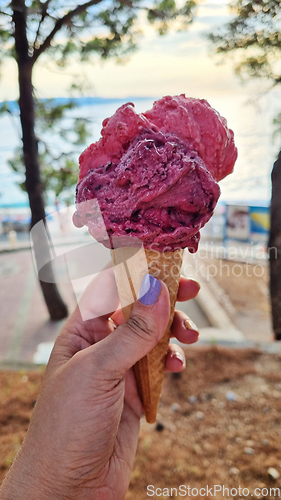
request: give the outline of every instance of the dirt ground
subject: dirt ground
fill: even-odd
[[[2,480],[18,451],[21,443],[28,427],[32,412],[41,383],[43,375],[43,369],[26,372],[25,370],[15,371],[8,371],[0,370],[0,399],[1,403],[0,408],[0,480]]]
[[[156,498],[181,498],[184,491],[194,498],[213,498],[214,492],[197,493],[196,489],[217,486],[232,489],[229,494],[217,491],[216,498],[275,498],[281,495],[281,451],[279,446],[281,434],[281,354],[267,354],[251,349],[229,349],[217,347],[188,347],[186,351],[187,369],[179,376],[166,373],[157,424],[152,426],[142,421],[137,455],[126,500],[142,500],[149,497],[147,493]],[[42,378],[42,370],[29,372],[0,371],[0,378],[0,481],[4,478],[25,434]],[[262,494],[256,492],[254,488],[264,488]]]

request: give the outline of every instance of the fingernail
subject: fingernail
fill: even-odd
[[[198,327],[195,324],[191,319],[186,319],[184,322],[184,326],[187,330],[191,330],[195,331],[199,333]]]
[[[113,319],[109,317],[108,320],[108,321],[113,327],[115,330],[117,328],[117,324],[112,320]]]
[[[157,300],[159,296],[161,289],[161,283],[154,277],[149,274],[146,274],[143,279],[140,290],[140,302],[145,305],[153,305]]]
[[[175,358],[178,359],[184,366],[186,361],[185,358],[185,357],[183,353],[178,351],[172,351],[170,355],[171,355],[172,358]]]
[[[193,281],[198,287],[200,291],[201,287],[201,286],[199,282],[194,279],[191,278],[190,280]]]

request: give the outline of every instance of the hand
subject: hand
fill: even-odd
[[[167,288],[162,281],[159,297],[153,305],[147,306],[137,300],[130,319],[125,324],[120,310],[112,312],[117,306],[118,299],[112,272],[102,273],[91,284],[81,301],[80,309],[89,312],[89,317],[100,316],[83,322],[78,306],[65,324],[54,346],[46,371],[42,387],[24,443],[0,491],[0,500],[66,500],[118,500],[124,499],[128,486],[137,444],[142,407],[138,394],[132,366],[152,349],[163,335],[169,316],[169,300]],[[199,336],[194,324],[185,325],[187,318],[182,312],[176,312],[171,333],[183,343],[194,343]],[[176,372],[184,369],[185,361],[183,351],[178,345],[170,346],[166,364],[167,369]],[[195,297],[200,289],[195,281],[181,278],[177,300],[183,301]],[[101,290],[107,290],[106,299],[99,300]],[[99,315],[102,311],[111,309],[110,313]]]

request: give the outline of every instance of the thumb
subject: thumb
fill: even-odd
[[[95,345],[97,357],[100,367],[112,373],[113,371],[123,376],[127,370],[148,353],[157,344],[164,334],[169,319],[170,309],[169,293],[165,284],[150,275],[145,275],[141,289],[146,289],[145,295],[140,294],[140,298],[135,304],[131,315],[127,322],[118,327],[114,332],[97,344]]]

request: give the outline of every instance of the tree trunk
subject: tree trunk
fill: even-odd
[[[272,321],[275,340],[281,340],[281,194],[281,150],[278,156],[278,158],[274,164],[271,177],[272,179],[271,215],[271,223],[269,241],[269,252],[270,274],[270,291],[272,314]]]
[[[41,180],[38,153],[38,146],[35,134],[35,118],[32,79],[32,66],[27,37],[26,32],[26,9],[25,0],[12,0],[13,20],[15,27],[15,48],[17,56],[19,85],[19,100],[20,116],[22,131],[22,136],[24,160],[26,172],[26,189],[28,194],[31,213],[31,228],[40,221],[45,221],[45,215],[43,193],[43,189]],[[51,264],[51,256],[47,234],[44,241],[42,241],[42,231],[40,241],[34,241],[34,248],[35,258],[37,262],[49,262],[48,277],[48,282],[39,280],[43,294],[50,316],[52,320],[59,320],[65,318],[68,313],[67,308],[62,299],[56,286]]]

